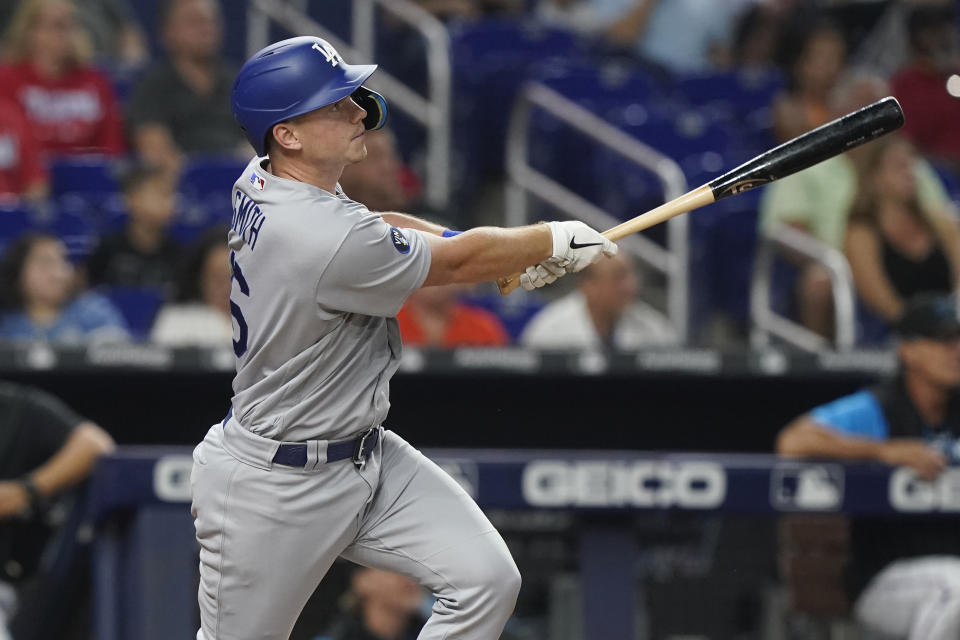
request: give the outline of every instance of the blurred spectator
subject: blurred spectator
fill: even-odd
[[[646,23],[655,5],[641,0],[635,3],[631,0],[539,0],[536,6],[535,13],[538,19],[544,23],[568,29],[585,36],[594,36],[601,37],[627,12],[632,8],[637,15],[633,16],[635,22]],[[624,44],[632,44],[635,38]]]
[[[120,231],[103,237],[88,259],[86,265],[86,277],[90,286],[115,286],[156,287],[172,295],[176,282],[176,270],[182,255],[182,248],[170,235],[169,230],[175,214],[176,195],[174,182],[166,171],[157,167],[139,166],[128,171],[121,181],[128,217],[125,227]]]
[[[807,232],[824,245],[842,251],[850,207],[857,191],[857,177],[855,158],[869,150],[869,144],[818,164],[799,173],[769,185],[762,193],[759,212],[761,233],[770,233],[778,224],[785,224]],[[796,256],[786,256],[798,264],[800,274],[795,286],[796,310],[802,326],[828,338],[833,335],[833,307],[830,281],[827,272],[816,263]],[[872,75],[856,72],[845,75],[831,92],[830,103],[833,118],[839,116],[876,101],[888,93],[888,87],[883,80]],[[951,215],[951,204],[942,184],[929,164],[917,157],[914,167],[919,204],[929,218]]]
[[[898,377],[821,406],[785,426],[777,440],[777,451],[780,455],[879,461],[891,465],[908,467],[922,479],[936,478],[948,463],[960,463],[958,440],[960,431],[960,327],[954,298],[926,296],[911,301],[898,327],[900,370]],[[848,566],[848,588],[856,599],[855,612],[860,623],[885,637],[946,640],[960,638],[960,539],[947,518],[931,519],[914,515],[909,518],[861,521],[854,519],[851,532],[851,561]]]
[[[52,154],[91,152],[113,154],[122,154],[125,148],[122,121],[118,105],[109,80],[104,74],[88,64],[91,57],[89,41],[78,22],[76,8],[72,0],[22,0],[5,36],[7,64],[0,67],[0,95],[13,99],[20,105],[33,128],[44,152]]]
[[[729,66],[731,31],[735,20],[744,8],[756,0],[726,0],[722,3],[711,0],[541,0],[537,6],[537,15],[545,22],[569,28],[584,35],[601,37],[610,43],[634,50],[644,58],[676,73],[702,72],[713,68]]]
[[[424,592],[417,582],[403,575],[378,569],[361,567],[353,573],[350,588],[344,598],[345,612],[319,640],[415,640],[425,621],[420,612]]]
[[[82,0],[83,11],[78,14],[78,20],[86,31],[95,56],[98,60],[123,66],[137,66],[149,59],[149,51],[145,36],[139,25],[128,0]],[[6,30],[21,0],[0,0],[0,31]]]
[[[889,78],[909,62],[910,55],[910,38],[908,26],[910,15],[914,8],[928,6],[944,7],[955,4],[955,0],[893,0],[887,3],[883,12],[863,39],[851,58],[851,62],[857,67],[869,69],[880,76]]]
[[[230,346],[234,337],[230,309],[231,267],[226,228],[218,226],[207,231],[191,248],[183,264],[182,275],[176,302],[162,307],[154,323],[150,337],[152,342],[174,346],[185,346],[189,345],[215,347]]]
[[[49,172],[43,160],[33,129],[16,103],[6,98],[0,98],[0,199],[12,199],[21,198],[36,202],[43,201],[48,197],[50,189]]]
[[[128,0],[83,0],[83,10],[78,17],[89,34],[95,55],[109,64],[124,67],[138,67],[149,61],[150,53],[146,38],[136,18]]]
[[[460,285],[446,285],[440,286],[422,287],[411,294],[397,316],[400,328],[402,340],[405,345],[430,347],[483,346],[506,346],[509,342],[509,334],[497,316],[491,312],[462,303],[458,298],[466,288]]]
[[[901,137],[890,135],[867,146],[859,162],[858,192],[851,209],[844,248],[858,293],[868,309],[890,323],[899,318],[904,308],[904,301],[919,293],[930,292],[947,294],[954,290],[960,270],[960,228],[952,217],[943,216],[928,218],[920,206],[915,175],[912,169],[916,162],[916,155],[911,144]]]
[[[412,203],[419,191],[420,184],[417,178],[404,163],[398,151],[395,135],[388,129],[365,132],[364,138],[367,154],[365,160],[346,166],[338,182],[348,197],[367,206],[371,211],[384,212],[394,211],[403,212],[409,211]]]
[[[772,68],[777,66],[778,46],[792,11],[798,0],[770,0],[765,2],[758,2],[747,8],[740,14],[732,30],[733,34],[731,48],[732,63],[734,67],[754,70]]]
[[[100,296],[90,293],[73,296],[75,280],[73,266],[66,260],[66,248],[57,237],[39,233],[30,233],[22,236],[7,248],[0,262],[0,339],[15,340],[39,340],[66,343],[77,343],[85,341],[121,341],[129,338],[123,318],[110,302]]]
[[[649,346],[669,345],[678,343],[678,337],[666,317],[637,298],[642,287],[633,262],[626,251],[620,251],[616,256],[599,262],[584,270],[579,277],[577,290],[548,304],[530,320],[521,337],[521,343],[526,347],[549,349],[578,349],[607,347],[626,350]]]
[[[903,130],[924,154],[950,163],[955,171],[960,172],[960,127],[956,126],[960,119],[960,53],[958,46],[955,2],[948,6],[918,6],[911,12],[909,20],[909,35],[912,57],[910,64],[898,72],[892,80],[894,93],[902,104],[906,118]]]
[[[165,6],[161,22],[162,38],[169,57],[154,65],[134,89],[128,108],[129,129],[134,147],[144,161],[177,172],[183,164],[183,154],[198,153],[242,153],[246,158],[252,151],[232,115],[230,104],[230,91],[236,70],[220,59],[223,32],[220,8],[217,0],[170,0]]]
[[[788,79],[788,84],[785,90],[775,97],[773,104],[774,133],[779,141],[786,141],[825,123],[834,117],[828,103],[830,93],[845,67],[846,45],[843,33],[836,25],[821,17],[813,18],[802,17],[791,24],[781,42],[780,60]]]
[[[8,638],[7,627],[18,600],[17,587],[37,571],[41,556],[53,530],[46,512],[60,494],[89,477],[97,458],[112,451],[115,445],[109,435],[94,423],[81,417],[55,397],[31,387],[5,382],[0,384],[0,424],[3,430],[3,444],[0,450],[0,581],[0,638]],[[51,615],[48,601],[46,615]]]

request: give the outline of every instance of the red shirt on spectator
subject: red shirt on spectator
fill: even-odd
[[[50,177],[41,157],[41,151],[31,128],[17,104],[5,99],[0,99],[0,196],[17,196],[39,183],[46,183]]]
[[[412,346],[434,346],[443,347],[472,346],[506,346],[509,342],[509,336],[497,316],[485,310],[459,304],[453,311],[443,336],[442,345],[428,345],[426,333],[406,306],[400,310],[397,316],[403,343]]]
[[[79,67],[58,78],[41,77],[30,63],[18,63],[0,67],[0,92],[18,102],[33,127],[43,151],[50,154],[89,153],[122,154],[125,149],[121,115],[112,87],[104,74],[90,67]]]
[[[949,94],[946,89],[947,79],[941,73],[912,66],[904,69],[895,75],[892,81],[893,93],[901,103],[905,116],[904,132],[924,154],[947,159],[960,160],[960,129],[957,125],[960,120],[960,99]]]

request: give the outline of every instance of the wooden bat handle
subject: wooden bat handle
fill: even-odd
[[[677,198],[603,232],[604,236],[614,242],[627,236],[658,224],[678,215],[682,214],[714,202],[715,198],[712,190],[709,185],[703,185]],[[498,279],[497,284],[501,294],[506,296],[513,292],[519,285],[520,272],[510,276]]]

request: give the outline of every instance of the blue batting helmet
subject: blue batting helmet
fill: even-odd
[[[362,123],[369,130],[381,128],[386,120],[387,109],[385,100],[381,95],[361,85],[377,69],[377,65],[351,65],[346,63],[329,43],[318,37],[302,36],[277,42],[256,53],[241,68],[233,85],[231,99],[232,112],[258,155],[266,155],[266,139],[275,124],[320,108],[352,95],[357,104],[368,112]]]

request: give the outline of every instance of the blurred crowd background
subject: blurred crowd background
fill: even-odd
[[[341,182],[348,195],[375,210],[407,210],[461,229],[512,220],[504,195],[507,130],[512,107],[525,82],[540,82],[675,163],[688,187],[698,186],[777,144],[886,95],[896,95],[907,113],[904,130],[789,179],[724,201],[690,216],[685,233],[683,322],[669,304],[671,283],[643,257],[628,256],[550,288],[506,303],[488,286],[426,290],[412,297],[400,316],[406,344],[426,346],[635,347],[684,343],[722,347],[745,346],[754,327],[750,309],[757,251],[771,241],[776,257],[767,279],[770,309],[822,339],[823,348],[836,347],[838,290],[823,254],[846,264],[855,296],[854,340],[857,346],[884,346],[907,298],[926,291],[951,292],[960,273],[960,248],[955,205],[960,196],[960,63],[956,3],[949,0],[425,0],[417,4],[444,22],[448,37],[451,86],[448,198],[427,198],[427,141],[422,127],[396,108],[386,131],[368,135],[369,158],[346,171]],[[1,4],[3,60],[0,79],[0,340],[61,343],[131,340],[175,345],[228,346],[231,334],[223,229],[231,217],[230,186],[252,153],[229,112],[232,76],[247,54],[247,7],[208,0],[36,0]],[[530,166],[617,219],[627,219],[663,202],[668,194],[661,178],[548,114],[535,111],[524,136]],[[417,92],[429,89],[424,38],[386,13],[376,19],[375,57],[385,71]],[[350,40],[351,2],[293,2],[325,28]],[[820,253],[795,252],[779,238],[799,230]],[[527,217],[534,221],[566,215],[537,201]],[[666,247],[668,232],[656,227],[644,235]]]

